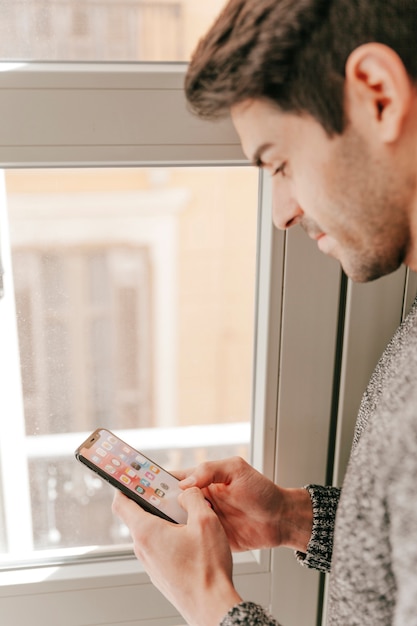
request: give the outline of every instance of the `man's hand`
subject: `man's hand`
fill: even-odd
[[[180,503],[188,513],[188,521],[186,525],[179,525],[168,522],[144,511],[135,503],[117,490],[113,503],[113,511],[128,526],[133,540],[135,553],[147,571],[153,583],[178,610],[191,626],[217,626],[227,611],[242,600],[234,588],[232,580],[232,558],[227,538],[217,516],[210,507],[199,489],[192,488],[179,495]]]
[[[253,468],[241,458],[234,457],[226,460],[203,463],[194,469],[176,475],[183,480],[179,485],[183,489],[193,486],[199,487],[212,505],[219,518],[226,533],[232,551],[239,551],[280,546],[285,546],[305,552],[311,535],[312,525],[312,507],[309,493],[304,489],[286,489],[280,488]]]

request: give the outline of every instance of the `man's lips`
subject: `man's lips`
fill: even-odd
[[[325,236],[325,233],[320,231],[319,232],[311,230],[307,230],[307,233],[310,238],[316,241],[318,241],[323,237]]]
[[[326,232],[322,231],[319,225],[315,221],[311,220],[305,218],[301,220],[301,226],[309,237],[313,240],[317,242],[320,248],[320,241],[326,238]]]
[[[311,230],[307,233],[312,240],[316,241],[318,247],[321,252],[326,253],[328,252],[328,239],[325,233],[321,231],[319,232]]]

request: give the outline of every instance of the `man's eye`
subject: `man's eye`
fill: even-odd
[[[276,176],[278,174],[282,174],[284,177],[285,175],[286,162],[283,162],[280,166],[273,171],[272,176]]]

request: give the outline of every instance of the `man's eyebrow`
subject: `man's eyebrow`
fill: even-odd
[[[253,156],[252,161],[253,165],[254,165],[258,167],[262,167],[263,165],[262,159],[262,155],[266,150],[272,146],[272,144],[273,143],[267,142],[258,147]]]

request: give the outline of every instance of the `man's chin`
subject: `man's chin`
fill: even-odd
[[[402,263],[400,260],[395,262],[382,264],[380,263],[366,264],[364,263],[355,265],[341,262],[342,269],[348,277],[351,280],[356,283],[366,283],[371,282],[390,274],[396,271]]]

